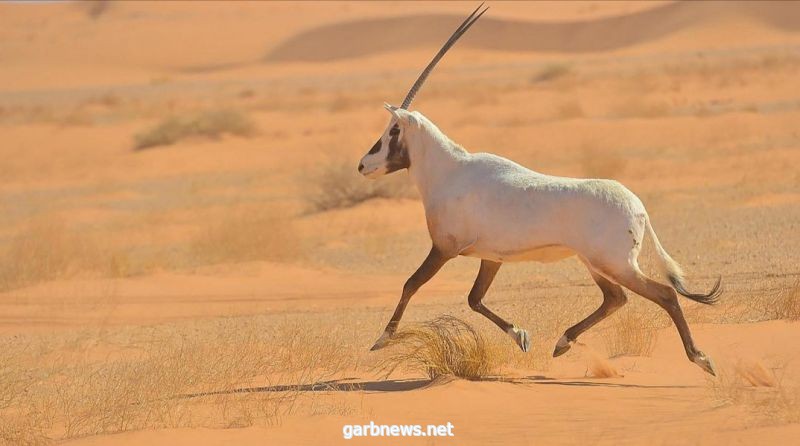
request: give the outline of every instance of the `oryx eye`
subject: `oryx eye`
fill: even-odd
[[[400,130],[398,126],[393,126],[390,130],[389,134],[390,136],[394,136],[399,134]]]

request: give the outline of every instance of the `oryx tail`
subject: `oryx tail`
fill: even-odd
[[[684,284],[683,271],[681,267],[666,251],[661,244],[649,220],[649,215],[645,220],[646,227],[653,241],[664,272],[672,286],[678,293],[694,301],[705,304],[713,304],[717,302],[722,292],[721,281],[719,277],[712,289],[707,294],[693,293],[687,291]]]

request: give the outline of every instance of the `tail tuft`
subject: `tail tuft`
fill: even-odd
[[[703,304],[710,305],[717,303],[723,291],[721,277],[718,278],[713,288],[706,294],[701,294],[691,293],[687,291],[680,276],[673,274],[668,274],[668,278],[674,289],[683,296],[690,299]]]

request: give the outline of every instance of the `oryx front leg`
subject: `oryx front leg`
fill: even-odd
[[[445,256],[434,246],[422,264],[412,276],[405,283],[400,300],[392,316],[383,333],[370,350],[373,351],[385,347],[395,332],[406,307],[410,299],[416,292],[419,288],[432,278],[451,257]]]
[[[502,330],[509,334],[521,349],[524,353],[530,350],[530,339],[528,333],[524,330],[514,326],[490,310],[485,306],[481,302],[501,265],[501,263],[488,260],[482,260],[477,278],[469,294],[468,300],[470,308],[486,317],[493,322]]]

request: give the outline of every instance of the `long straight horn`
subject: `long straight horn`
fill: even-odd
[[[478,12],[485,3],[481,3],[477,9],[458,27],[423,71],[409,91],[400,108],[404,109],[408,109],[416,94],[439,61],[444,55],[456,42],[489,8],[488,6],[479,13]]]

